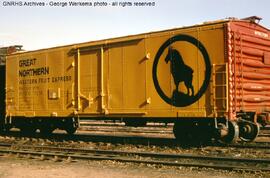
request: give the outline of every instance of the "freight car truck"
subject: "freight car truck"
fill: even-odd
[[[9,127],[18,127],[24,132],[32,133],[38,129],[43,133],[50,133],[57,128],[66,130],[70,134],[75,132],[79,124],[79,119],[114,120],[124,121],[128,124],[142,125],[147,122],[157,122],[174,123],[174,133],[176,138],[184,143],[193,140],[206,140],[214,137],[226,142],[231,142],[239,137],[247,142],[255,139],[259,132],[259,124],[264,125],[269,121],[270,97],[270,31],[257,23],[258,17],[251,17],[246,19],[239,20],[235,18],[205,23],[199,25],[110,39],[77,44],[8,55],[6,63],[6,108],[4,122]]]

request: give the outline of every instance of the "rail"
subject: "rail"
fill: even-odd
[[[121,162],[130,163],[156,164],[161,165],[181,167],[190,167],[209,168],[227,170],[232,170],[253,171],[251,172],[260,171],[270,171],[270,159],[243,158],[222,157],[218,156],[207,156],[192,154],[170,154],[162,153],[140,152],[121,151],[115,150],[109,150],[83,149],[59,147],[43,146],[24,145],[20,146],[14,146],[7,144],[2,144],[0,147],[0,154],[14,154],[18,157],[19,156],[24,155],[29,158],[30,157],[37,156],[42,159],[49,158],[67,160],[75,159],[82,160],[108,160]]]

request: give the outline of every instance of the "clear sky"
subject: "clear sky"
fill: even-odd
[[[23,45],[26,50],[31,50],[69,44],[121,36],[161,30],[177,27],[192,25],[208,21],[223,19],[227,17],[233,17],[242,18],[255,15],[264,19],[259,23],[270,29],[270,0],[69,0],[65,1],[61,0],[26,0],[22,1],[18,0],[12,2],[40,2],[48,4],[44,6],[13,6],[5,4],[11,1],[0,0],[0,15],[1,19],[0,28],[0,46],[14,45],[19,44]],[[147,7],[113,7],[109,5],[106,7],[72,7],[68,6],[64,7],[56,7],[50,6],[50,2],[70,2],[68,1],[79,2],[95,2],[95,1],[111,3],[116,1],[121,2],[155,2],[155,6]]]

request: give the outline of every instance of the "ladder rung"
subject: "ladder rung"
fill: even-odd
[[[212,73],[219,74],[226,74],[226,71],[218,72],[213,71],[215,72]]]
[[[224,97],[219,97],[221,98],[214,98],[214,100],[226,100],[228,98]]]
[[[218,84],[213,86],[220,87],[218,86],[223,86],[223,87],[227,85],[225,84]]]

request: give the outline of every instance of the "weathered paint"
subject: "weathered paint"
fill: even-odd
[[[246,21],[235,21],[228,23],[228,37],[229,35],[228,44],[228,49],[230,68],[229,75],[230,73],[230,111],[234,113],[242,111],[256,112],[258,113],[268,111],[270,110],[270,66],[269,62],[270,46],[270,31],[267,29],[255,23],[251,23]]]
[[[180,28],[163,31],[85,43],[27,52],[9,56],[7,62],[7,79],[6,83],[7,91],[6,105],[7,116],[23,116],[30,117],[39,116],[68,117],[72,116],[89,117],[175,117],[201,118],[208,117],[227,117],[233,120],[237,112],[244,108],[249,109],[262,109],[261,106],[252,106],[259,103],[263,108],[268,107],[269,87],[269,31],[256,24],[245,21],[231,20],[224,20],[190,27]],[[47,69],[34,75],[20,76],[19,71],[32,71],[36,69]],[[243,98],[244,91],[249,93]]]

